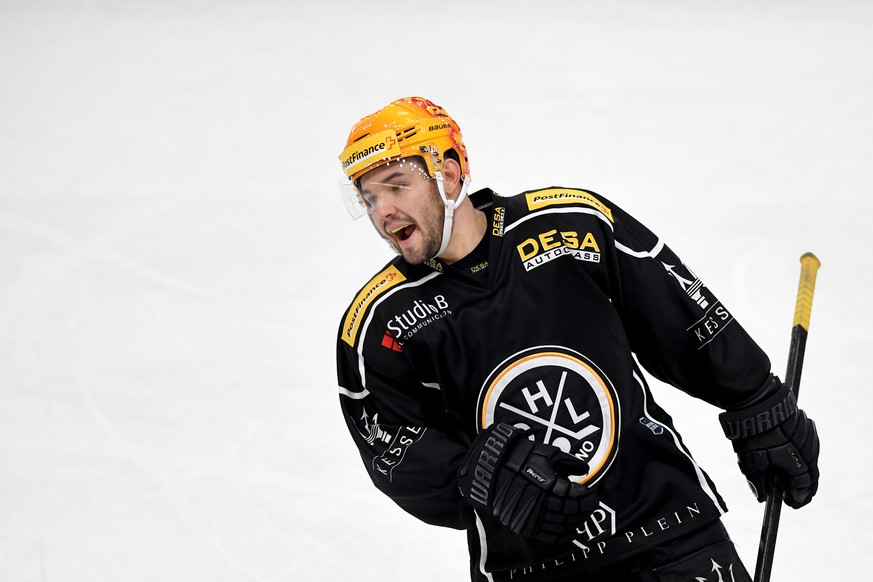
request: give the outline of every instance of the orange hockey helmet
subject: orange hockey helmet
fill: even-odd
[[[418,156],[424,160],[429,175],[434,178],[437,172],[441,172],[445,153],[452,149],[457,153],[463,177],[470,177],[466,148],[458,125],[443,108],[422,97],[406,97],[398,99],[376,112],[361,119],[352,129],[348,137],[347,144],[339,158],[344,172],[350,181],[355,182],[364,172],[394,160]]]

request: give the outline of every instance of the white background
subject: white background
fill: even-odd
[[[338,154],[354,121],[400,96],[421,93],[447,108],[465,131],[475,187],[490,186],[503,194],[550,185],[589,187],[624,207],[662,236],[708,284],[769,353],[778,373],[785,367],[801,253],[813,250],[821,259],[800,403],[818,423],[823,445],[820,494],[807,509],[783,512],[773,580],[864,579],[869,569],[871,501],[870,264],[873,156],[873,10],[865,0],[791,1],[442,2],[225,0],[125,1],[0,0],[0,581],[438,581],[467,579],[464,534],[426,526],[399,510],[370,484],[339,413],[334,366],[335,335],[343,307],[391,253],[364,222],[350,223],[337,196]],[[653,388],[733,509],[725,519],[749,568],[753,569],[763,508],[749,494],[711,408],[660,384]]]

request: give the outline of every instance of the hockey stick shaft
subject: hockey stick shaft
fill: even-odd
[[[801,270],[794,316],[785,382],[794,391],[795,397],[799,397],[799,391],[802,368],[811,312],[816,277],[820,262],[814,254],[806,253],[800,257]],[[769,582],[771,573],[784,492],[773,477],[768,484],[765,509],[755,573],[754,582]]]

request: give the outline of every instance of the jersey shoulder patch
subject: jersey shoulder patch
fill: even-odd
[[[403,282],[408,278],[393,262],[373,277],[359,292],[347,310],[340,333],[341,339],[349,345],[354,347],[361,325],[366,313],[378,297],[393,287]]]
[[[551,187],[522,193],[529,212],[535,212],[547,207],[567,205],[581,205],[595,209],[613,224],[614,220],[611,208],[603,202],[592,192],[580,189],[556,187]]]

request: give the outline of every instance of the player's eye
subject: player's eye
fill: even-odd
[[[400,182],[396,182],[387,184],[385,184],[389,187],[390,191],[396,193],[402,191],[411,189],[411,187],[404,183]]]

